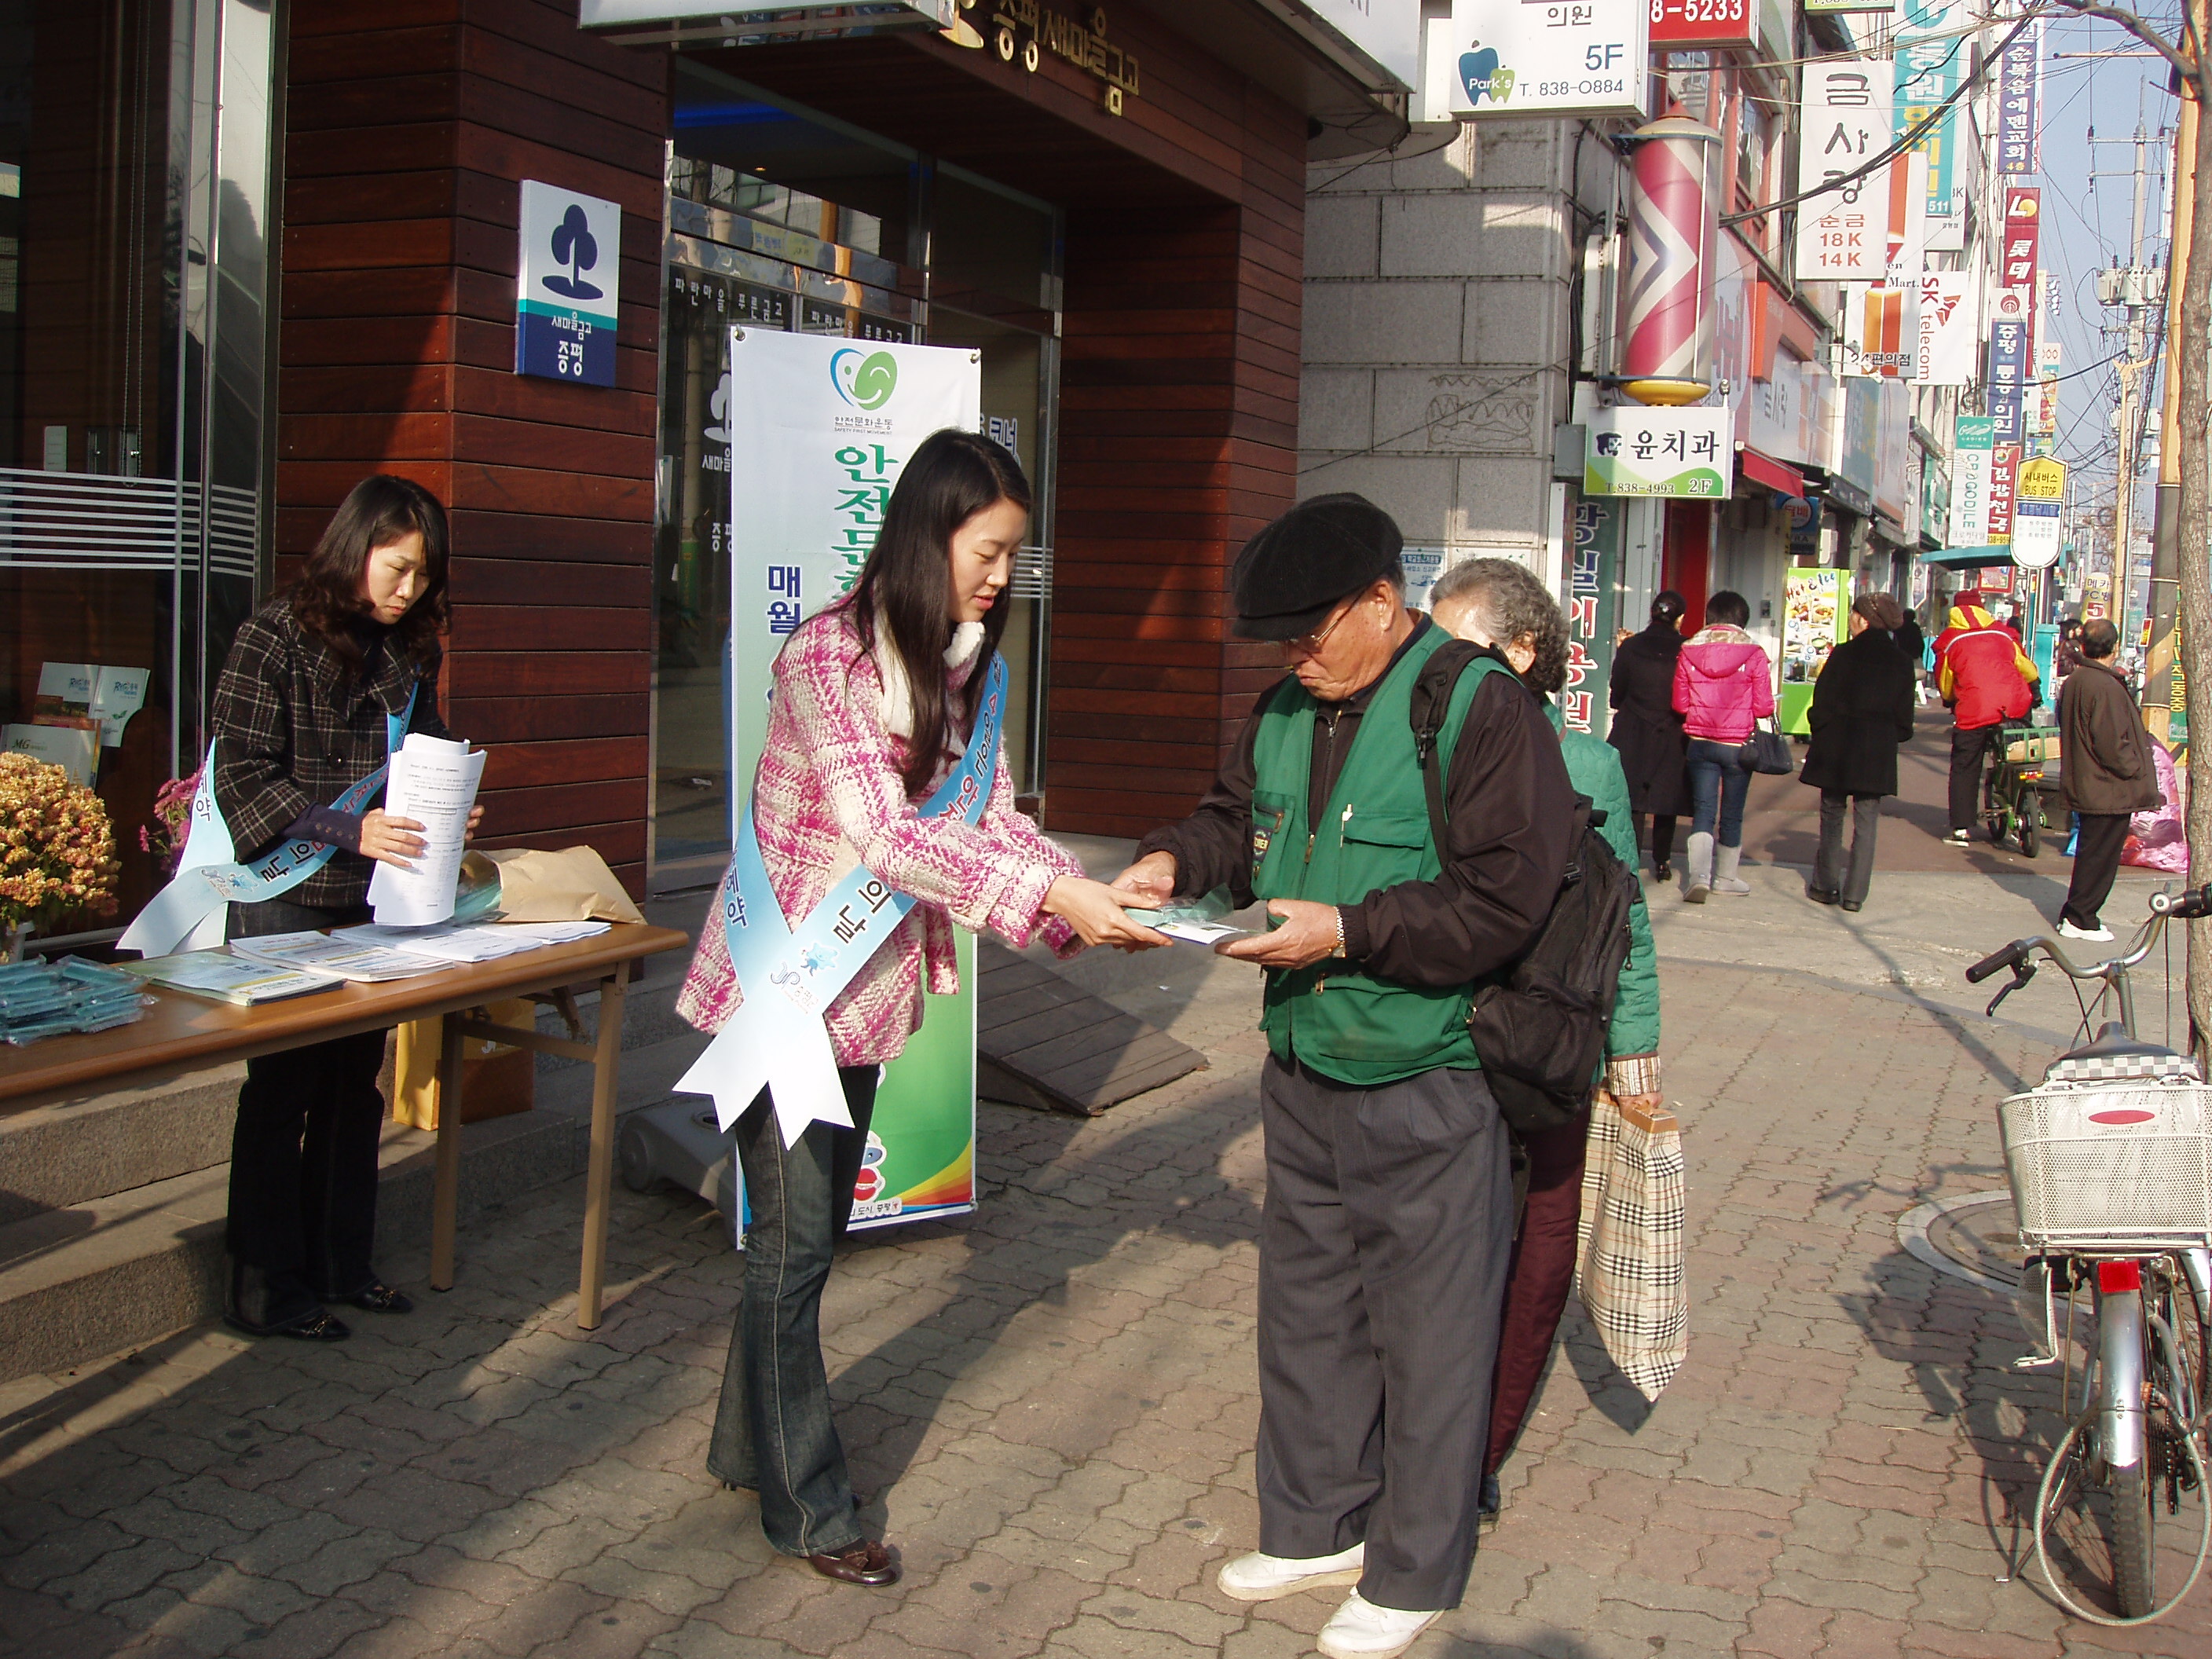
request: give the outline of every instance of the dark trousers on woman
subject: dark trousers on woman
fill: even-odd
[[[1741,745],[1693,738],[1686,744],[1686,765],[1693,802],[1692,834],[1713,834],[1720,848],[1741,847],[1743,816],[1751,773],[1741,759]]]
[[[377,1282],[372,1264],[378,1179],[378,1150],[386,1103],[376,1085],[385,1054],[385,1032],[374,1031],[251,1059],[240,1095],[231,1161],[227,1245],[233,1261],[232,1316],[247,1328],[271,1330],[312,1318],[327,1301],[349,1298]],[[349,925],[368,919],[366,908],[333,911],[276,899],[231,907],[232,938]]]
[[[708,1458],[709,1470],[724,1482],[757,1492],[763,1531],[773,1548],[794,1556],[842,1553],[862,1540],[842,1447],[835,1428],[819,1334],[819,1306],[837,1240],[849,1222],[879,1074],[877,1065],[838,1069],[854,1128],[811,1122],[796,1145],[787,1149],[765,1088],[738,1121],[736,1138],[750,1218],[744,1236],[744,1298],[734,1328]]]
[[[1948,785],[1949,825],[1953,830],[1972,830],[1979,812],[1984,757],[2002,735],[2002,723],[1966,729],[1954,727],[1951,738]]]
[[[2079,830],[2068,895],[2060,917],[2081,929],[2094,931],[2100,927],[2100,914],[2112,889],[2124,847],[2130,821],[2130,814],[2077,814]]]
[[[1813,884],[1817,890],[1838,895],[1843,901],[1856,905],[1863,904],[1869,893],[1875,861],[1881,796],[1821,791],[1820,814],[1820,837]],[[1843,845],[1843,823],[1848,807],[1852,826],[1847,870]]]
[[[1655,866],[1670,862],[1677,823],[1676,814],[1635,814],[1638,820],[1639,839],[1647,845]],[[1643,829],[1644,822],[1648,819],[1648,834]]]
[[[1490,1411],[1486,1473],[1494,1474],[1513,1446],[1539,1383],[1572,1284],[1576,1263],[1588,1127],[1586,1120],[1549,1131],[1518,1137],[1527,1162],[1525,1201],[1509,1270]]]

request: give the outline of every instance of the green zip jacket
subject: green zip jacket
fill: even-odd
[[[1574,790],[1591,799],[1594,809],[1607,814],[1601,833],[1631,872],[1640,867],[1627,783],[1618,750],[1588,732],[1565,730],[1560,707],[1547,699],[1543,707],[1554,729],[1559,732],[1564,761]],[[1648,910],[1640,892],[1631,911],[1632,950],[1621,970],[1616,1007],[1607,1032],[1607,1054],[1609,1059],[1656,1054],[1661,1036],[1659,981]]]

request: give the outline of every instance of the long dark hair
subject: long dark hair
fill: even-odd
[[[916,448],[891,493],[877,538],[850,600],[864,644],[872,651],[884,635],[904,672],[913,699],[913,728],[901,775],[909,796],[926,788],[959,732],[971,729],[982,695],[989,660],[1006,628],[1008,606],[1002,597],[984,618],[985,647],[963,688],[957,713],[947,696],[944,657],[954,629],[948,613],[951,538],[967,520],[1004,500],[1030,511],[1032,495],[1018,459],[1006,447],[975,433],[947,428],[933,434]]]
[[[289,596],[293,614],[335,655],[349,684],[362,672],[365,648],[350,623],[369,611],[361,590],[370,552],[418,531],[422,536],[426,557],[423,589],[402,619],[390,629],[389,646],[420,675],[428,672],[438,654],[438,640],[447,619],[448,522],[443,506],[429,490],[410,479],[381,474],[367,477],[350,491],[325,530]]]

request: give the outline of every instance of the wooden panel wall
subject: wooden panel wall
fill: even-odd
[[[443,690],[453,730],[488,748],[486,844],[593,845],[641,891],[646,848],[661,173],[668,106],[666,60],[580,34],[573,0],[295,0],[291,9],[279,355],[276,544],[281,562],[306,554],[345,491],[369,471],[416,477],[447,501],[453,522],[453,629]],[[513,374],[518,185],[538,178],[617,201],[624,211],[617,383],[612,389],[573,386]]]
[[[718,65],[738,76],[1064,207],[1066,234],[1059,507],[1043,817],[1048,829],[1132,836],[1190,811],[1259,693],[1282,673],[1280,650],[1231,638],[1227,568],[1244,539],[1295,499],[1303,257],[1304,118],[1139,10],[1116,9],[1112,37],[1142,59],[1142,90],[1118,119],[1103,112],[1097,81],[1047,54],[1036,72],[926,37],[722,52]]]

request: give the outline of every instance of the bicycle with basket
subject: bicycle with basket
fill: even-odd
[[[2053,826],[2044,798],[2057,787],[2057,766],[2061,756],[2059,728],[2006,720],[2000,728],[1998,746],[1989,763],[1983,782],[1983,822],[1991,843],[2000,846],[2015,841],[2022,854],[2032,858],[2038,854],[2042,832]]]
[[[2036,1558],[2054,1595],[2075,1615],[2109,1626],[2143,1624],[2169,1613],[2193,1588],[2212,1549],[2203,1384],[2212,1364],[2212,1091],[2193,1058],[2138,1039],[2130,970],[2148,958],[2171,921],[2212,915],[2212,885],[2153,896],[2150,914],[2125,951],[2104,962],[2076,965],[2049,935],[2017,940],[1966,970],[1974,983],[2010,967],[2013,977],[1988,1005],[1990,1015],[2047,960],[2078,983],[2100,983],[2096,1010],[2111,1003],[2119,1017],[2050,1066],[2040,1085],[2005,1099],[1998,1111],[2006,1168],[2027,1261],[2021,1292],[2021,1316],[2039,1352],[2021,1364],[2061,1366],[2061,1416],[2068,1424],[2038,1489],[2035,1515]],[[2186,1500],[2196,1514],[2195,1557],[2179,1586],[2162,1594],[2160,1524],[2181,1516]],[[2054,1552],[2111,1592],[2117,1614],[2082,1606],[2054,1561]],[[2075,1331],[2085,1292],[2088,1299],[2086,1329]],[[2083,1003],[2084,1036],[2096,1009]]]

